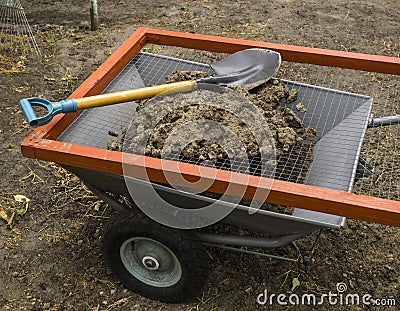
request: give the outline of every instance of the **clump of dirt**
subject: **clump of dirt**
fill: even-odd
[[[239,93],[258,109],[264,119],[262,122],[268,125],[271,137],[264,137],[257,140],[254,128],[250,128],[239,116],[218,105],[213,104],[215,97],[215,91],[199,90],[188,93],[177,94],[159,99],[155,105],[141,117],[137,124],[133,124],[134,131],[122,139],[130,140],[125,145],[129,152],[137,153],[158,158],[179,154],[179,161],[210,161],[220,168],[230,169],[233,164],[228,161],[229,155],[226,150],[226,146],[221,146],[218,142],[227,141],[227,132],[221,131],[216,134],[217,129],[209,124],[204,124],[203,132],[215,131],[211,136],[215,139],[196,139],[190,129],[180,130],[178,136],[171,142],[165,143],[174,131],[191,122],[202,120],[211,120],[226,127],[239,139],[244,149],[235,155],[241,158],[247,158],[251,164],[261,160],[261,156],[270,160],[267,164],[276,166],[276,177],[297,182],[303,181],[308,168],[312,161],[312,148],[314,144],[315,129],[305,126],[301,118],[306,109],[302,102],[296,105],[297,113],[288,106],[297,100],[297,90],[288,88],[283,82],[277,79],[272,79],[251,90],[241,86],[230,87],[237,92],[223,92],[218,95],[218,102],[224,102],[234,106],[243,97],[235,98],[231,95]],[[177,71],[167,77],[166,83],[198,79],[208,75],[203,72],[197,72]],[[148,101],[141,101],[138,106],[137,110],[142,112]],[[156,125],[151,123],[159,115],[165,115]],[[108,145],[115,146],[115,138],[113,138]],[[171,106],[177,102],[183,102],[182,106]],[[256,174],[260,172],[250,169],[250,173]],[[293,169],[294,165],[303,168],[298,170]],[[139,150],[143,145],[145,150]],[[236,106],[241,107],[240,101]],[[113,150],[119,150],[113,146]]]
[[[186,81],[195,80],[209,76],[209,74],[205,72],[201,71],[176,71],[166,77],[165,82],[166,83],[170,83],[182,81]]]
[[[240,107],[243,97],[233,90],[227,90],[216,94],[214,90],[200,89],[189,93],[183,93],[161,98],[149,107],[146,103],[141,105],[129,132],[125,137],[125,146],[128,152],[143,154],[153,157],[176,158],[177,154],[180,161],[210,161],[220,168],[230,169],[232,157],[238,161],[247,157],[249,161],[260,156],[262,151],[265,158],[274,160],[274,151],[272,138],[265,135],[257,140],[254,131],[249,128],[236,112]],[[228,104],[234,108],[230,111],[223,108]]]

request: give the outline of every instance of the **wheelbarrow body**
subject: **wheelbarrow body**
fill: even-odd
[[[25,156],[58,163],[76,175],[101,199],[110,205],[125,210],[117,221],[112,221],[103,237],[106,261],[124,285],[146,296],[166,301],[181,301],[198,294],[205,280],[208,259],[203,245],[209,245],[291,261],[310,260],[309,254],[301,253],[294,241],[324,228],[343,229],[347,217],[393,225],[400,225],[400,201],[360,195],[351,193],[356,180],[372,172],[372,168],[360,155],[367,128],[379,124],[371,122],[372,97],[290,80],[282,80],[289,88],[298,90],[298,100],[288,105],[293,108],[301,102],[308,108],[305,115],[298,114],[305,125],[316,129],[315,145],[313,149],[313,160],[301,184],[290,181],[290,176],[276,176],[266,202],[294,208],[290,214],[261,209],[253,210],[247,206],[192,193],[169,186],[163,175],[162,160],[134,155],[129,157],[129,165],[147,169],[150,177],[124,176],[122,152],[106,150],[111,131],[121,133],[128,127],[136,108],[136,103],[132,102],[87,110],[67,115],[58,115],[49,124],[37,128],[23,143],[22,151]],[[164,83],[165,77],[177,70],[213,72],[209,65],[180,58],[147,53],[142,50],[147,43],[227,53],[253,47],[268,48],[280,52],[284,61],[373,71],[400,75],[400,63],[397,59],[299,47],[234,39],[188,34],[140,28],[90,77],[70,96],[77,98],[102,93],[107,93]],[[220,223],[257,232],[252,236],[220,234],[207,227],[197,231],[168,228],[148,219],[142,214],[128,212],[116,197],[121,196],[133,200],[129,187],[134,187],[143,194],[148,204],[158,205],[151,193],[155,190],[167,203],[186,209],[196,209],[213,204],[216,209],[233,209]],[[294,246],[298,253],[294,258],[263,253],[240,248],[241,246],[270,248],[288,245]],[[216,178],[208,191],[222,194],[230,181],[216,168]],[[180,172],[170,169],[170,173],[199,178],[203,177],[195,170],[197,163],[180,163]],[[257,186],[257,176],[251,176],[248,183],[237,182],[246,189],[243,197],[251,199]],[[397,117],[383,121],[390,124]],[[161,213],[164,206],[157,206]],[[164,272],[159,271],[163,264]]]
[[[351,191],[357,169],[362,139],[367,128],[372,101],[370,97],[289,81],[285,81],[289,88],[296,88],[299,93],[298,97],[307,104],[307,109],[319,113],[307,115],[304,121],[306,126],[310,126],[316,129],[316,144],[314,148],[314,160],[307,173],[305,180],[306,184],[345,191]],[[278,236],[284,236],[299,237],[321,228],[341,228],[345,223],[345,217],[299,209],[295,209],[292,215],[288,215],[262,210],[258,210],[255,215],[250,215],[248,208],[239,205],[224,221],[237,225]],[[126,103],[107,107],[97,108],[85,111],[57,138],[58,141],[97,148],[106,148],[110,130],[116,132],[122,132],[129,124],[136,109],[136,103]],[[177,70],[211,72],[211,68],[207,65],[179,59],[141,52],[136,55],[113,81],[107,86],[103,92],[109,92],[121,90],[131,87],[141,87],[161,83],[165,80],[166,76]],[[122,178],[110,174],[102,178],[96,176],[99,172],[80,170],[68,167],[72,171],[85,181],[104,191],[124,189],[121,194],[129,196]],[[197,196],[160,186],[154,186],[168,196],[170,201],[177,205],[183,205],[187,208],[200,206],[209,203],[211,199],[201,196]],[[334,145],[340,143],[343,136],[349,137],[348,132],[350,127],[353,134],[347,142],[340,155],[327,152]],[[138,179],[137,183],[145,192],[146,183],[141,183]],[[289,238],[281,238],[287,243],[292,242]],[[324,105],[316,106],[322,102],[327,102],[331,105]],[[294,108],[298,101],[289,105]],[[218,204],[230,204],[227,202],[218,202]],[[115,178],[121,181],[116,183]]]
[[[330,215],[321,213],[314,217],[308,217],[309,213],[302,215],[301,210],[295,211],[296,215],[288,215],[261,209],[258,210],[255,215],[251,213],[250,208],[242,205],[236,205],[234,210],[221,221],[224,223],[268,234],[274,237],[274,244],[270,244],[266,243],[266,246],[271,247],[283,246],[299,238],[307,235],[317,230],[324,228],[341,229],[345,224],[345,220],[343,217]],[[157,184],[152,184],[147,181],[137,179],[133,179],[131,184],[135,184],[141,191],[150,193],[150,189],[154,188],[164,199],[170,203],[183,208],[200,208],[212,204],[216,204],[214,208],[222,208],[227,207],[231,203],[193,194]],[[103,193],[110,192],[127,197],[130,196],[125,180],[122,176],[73,167],[63,166],[76,175],[91,189],[95,188]],[[152,204],[152,197],[148,196],[149,204]]]

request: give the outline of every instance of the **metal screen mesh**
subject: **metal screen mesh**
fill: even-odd
[[[371,118],[400,115],[400,76],[329,67],[290,63],[284,63],[279,73],[280,77],[341,90],[365,95],[373,98],[373,102]],[[380,126],[373,128],[368,128],[363,139],[360,155],[361,157],[356,170],[354,186],[352,190],[354,193],[368,195],[400,201],[400,152],[399,148],[400,140],[400,125],[393,122],[390,126]],[[352,132],[352,125],[349,123],[348,132],[339,136],[336,144],[332,144],[331,149],[332,156],[336,156],[340,153],[347,138]],[[334,180],[336,172],[340,167],[331,167]]]
[[[285,81],[290,88],[296,88],[299,94],[297,100],[292,105],[302,102],[308,110],[299,116],[304,123],[316,129],[315,145],[305,144],[292,148],[280,159],[275,178],[339,190],[348,191],[399,200],[400,152],[397,148],[400,140],[400,125],[394,125],[387,127],[367,129],[371,111],[377,117],[400,114],[398,89],[400,85],[399,77],[344,69],[284,62],[277,76]],[[205,63],[211,63],[223,58],[222,54],[158,46],[151,46],[152,52],[162,53],[163,56],[140,52],[102,92],[106,93],[163,83],[166,76],[176,70],[211,71],[209,66],[193,61],[201,61]],[[136,103],[126,103],[117,105],[92,109],[83,112],[60,136],[57,140],[99,148],[106,148],[110,130],[121,134],[127,128],[136,109]],[[232,163],[220,162],[220,168],[253,174],[260,174],[259,169],[260,164],[255,161],[250,164],[250,170],[239,162]],[[312,155],[311,166],[303,165],[304,159]],[[182,161],[179,155],[171,155],[170,159]],[[189,163],[200,164],[199,159],[189,159]]]
[[[122,134],[128,127],[136,110],[137,105],[134,101],[110,106],[101,107],[83,111],[79,116],[58,138],[58,140],[92,147],[106,149],[110,131]],[[179,68],[184,70],[205,71],[211,72],[209,66],[199,63],[174,60],[161,56],[144,53],[140,53],[121,71],[103,91],[102,93],[109,93],[163,83],[166,75],[168,75]]]

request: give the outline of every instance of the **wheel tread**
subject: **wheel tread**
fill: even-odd
[[[194,230],[186,230],[167,227],[152,220],[140,211],[129,210],[118,214],[110,220],[106,231],[103,237],[103,251],[106,261],[119,280],[127,287],[145,296],[167,302],[181,302],[191,300],[201,294],[201,290],[205,284],[208,277],[209,267],[209,260],[203,244],[197,235]],[[188,283],[184,286],[180,285],[176,287],[176,292],[172,289],[175,285],[170,288],[162,288],[152,287],[146,284],[140,282],[127,272],[122,263],[119,257],[119,253],[116,249],[115,242],[119,235],[125,235],[130,232],[134,234],[141,231],[145,232],[152,236],[167,241],[159,241],[166,244],[177,255],[178,253],[181,257],[182,270],[186,273],[187,277],[182,277],[182,282]],[[131,279],[136,279],[130,281],[124,273],[129,275]],[[115,258],[118,254],[118,260]]]

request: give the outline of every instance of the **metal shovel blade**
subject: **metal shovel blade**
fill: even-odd
[[[256,86],[253,84],[260,84],[271,78],[276,72],[280,66],[281,62],[281,58],[280,53],[265,49],[248,49],[237,52],[211,65],[211,67],[214,71],[215,75],[197,80],[198,83],[211,83],[225,86],[228,85]]]

